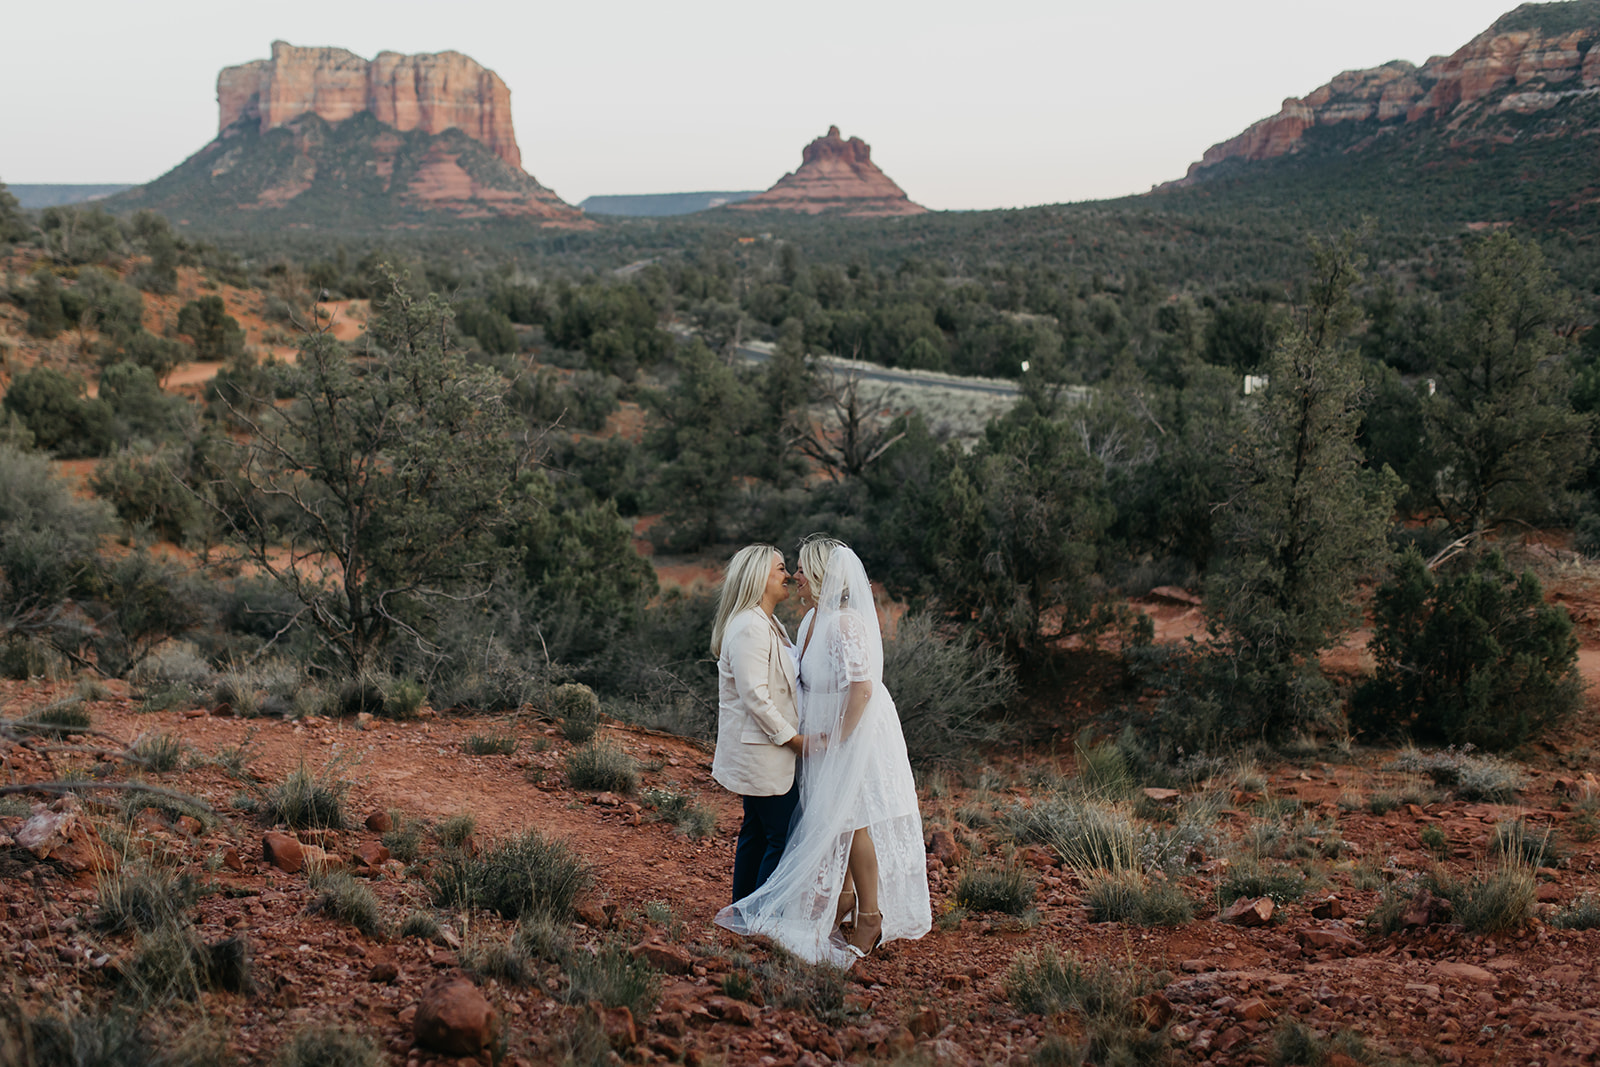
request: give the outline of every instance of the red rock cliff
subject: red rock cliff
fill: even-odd
[[[870,160],[870,146],[857,137],[844,141],[837,126],[831,126],[827,134],[805,146],[801,167],[785,176],[766,192],[730,206],[730,210],[772,210],[812,214],[828,213],[855,216],[922,215],[927,209],[909,200],[904,191]]]
[[[1193,184],[1207,168],[1228,159],[1264,160],[1300,151],[1308,129],[1348,122],[1370,122],[1396,126],[1420,122],[1445,121],[1456,138],[1470,138],[1476,126],[1497,114],[1538,112],[1578,95],[1600,95],[1600,46],[1600,23],[1551,33],[1539,27],[1538,5],[1523,5],[1449,57],[1435,56],[1420,67],[1400,60],[1369,70],[1344,72],[1303,99],[1287,98],[1279,114],[1254,124],[1236,137],[1211,147],[1175,186]]]
[[[512,167],[521,168],[521,159],[512,124],[509,89],[497,75],[466,56],[453,51],[408,56],[385,51],[369,62],[344,49],[298,47],[279,41],[272,44],[272,58],[223,69],[218,77],[219,131],[243,119],[258,121],[261,132],[285,125],[309,111],[334,124],[367,110],[382,122],[402,131],[420,130],[434,135],[455,127],[481,143]]]

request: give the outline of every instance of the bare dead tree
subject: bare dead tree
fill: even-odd
[[[795,428],[794,447],[821,465],[832,480],[858,476],[905,435],[904,431],[892,434],[881,413],[888,405],[888,388],[868,393],[863,390],[860,369],[852,366],[842,371],[829,366],[820,379],[821,402],[827,409],[820,423],[807,421],[806,425]]]

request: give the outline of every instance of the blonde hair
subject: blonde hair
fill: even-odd
[[[804,572],[813,600],[820,596],[828,564],[837,549],[848,547],[843,541],[821,534],[813,534],[803,540],[798,551],[799,568]]]
[[[777,548],[766,544],[754,544],[740,550],[730,560],[721,586],[713,626],[710,649],[714,656],[720,657],[723,639],[727,624],[737,613],[760,604],[770,572],[773,555],[782,557]]]

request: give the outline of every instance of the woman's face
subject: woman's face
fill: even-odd
[[[814,602],[815,597],[804,570],[798,567],[793,575],[795,579],[798,593],[803,603]]]
[[[764,592],[764,600],[774,606],[787,598],[789,594],[788,575],[782,555],[774,552]]]

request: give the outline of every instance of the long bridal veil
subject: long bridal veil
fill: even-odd
[[[882,683],[883,651],[871,587],[858,556],[842,547],[830,559],[802,658],[801,733],[826,740],[810,747],[800,766],[800,799],[784,855],[769,880],[750,895],[719,912],[715,922],[740,934],[769,936],[802,958],[848,967],[854,958],[836,931],[834,921],[854,831],[865,826],[871,834],[879,862],[879,897],[884,940],[920,937],[932,927],[920,814],[897,711]],[[846,721],[852,682],[870,682],[870,698],[857,720]]]

